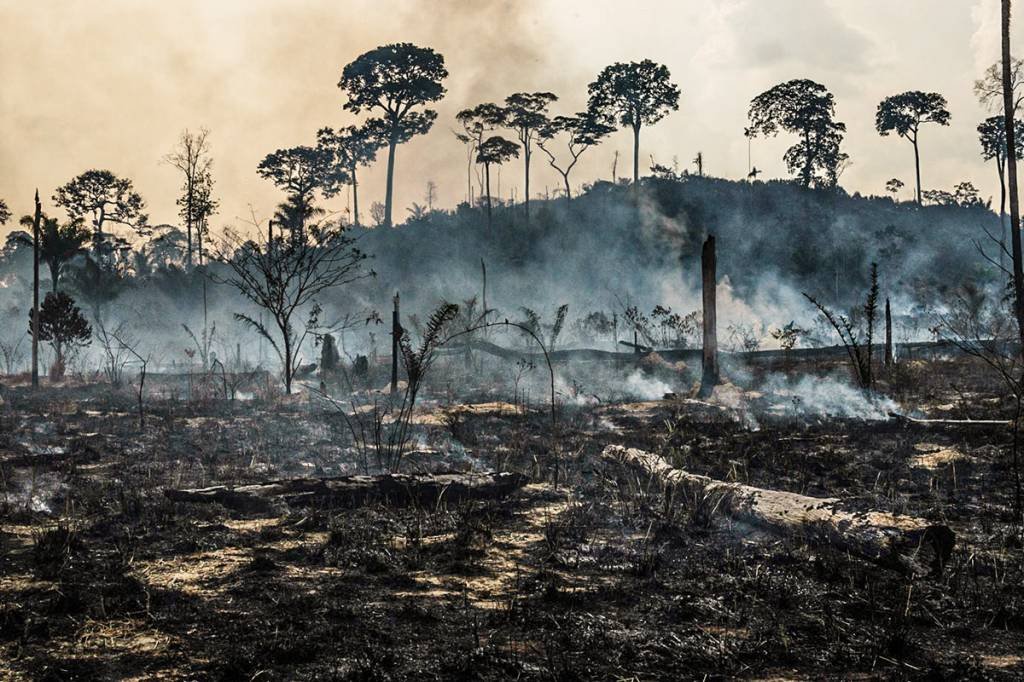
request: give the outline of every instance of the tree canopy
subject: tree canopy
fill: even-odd
[[[981,155],[984,160],[995,160],[1000,167],[1004,164],[1007,152],[1007,147],[1005,117],[1001,115],[996,115],[987,118],[978,125],[979,142],[981,147]],[[1020,159],[1024,158],[1024,121],[1018,120],[1014,121],[1015,134],[1015,158]]]
[[[603,123],[632,128],[634,134],[633,165],[634,185],[639,183],[639,137],[642,126],[655,124],[672,111],[678,110],[680,90],[672,81],[667,67],[646,59],[640,62],[616,63],[605,68],[588,87],[588,110],[601,118]]]
[[[835,120],[835,104],[833,95],[822,85],[808,79],[795,79],[775,86],[753,98],[748,114],[750,138],[757,135],[776,136],[780,130],[798,135],[800,140],[787,150],[783,158],[790,172],[798,176],[801,184],[807,187],[813,185],[831,188],[837,184],[839,173],[849,157],[840,148],[846,128],[844,123]]]
[[[945,97],[938,93],[928,93],[920,91],[910,91],[887,97],[879,104],[876,114],[876,128],[883,137],[892,132],[911,140],[915,141],[921,124],[934,123],[944,126],[948,125],[950,118]]]
[[[143,213],[145,203],[140,195],[135,191],[131,180],[118,177],[108,170],[91,169],[81,174],[56,190],[53,199],[57,206],[63,207],[72,221],[90,219],[93,228],[94,250],[99,251],[103,242],[103,228],[106,223],[116,223],[130,227],[140,234],[146,234],[148,217]]]
[[[382,46],[361,55],[344,67],[338,86],[348,96],[343,108],[358,114],[365,110],[379,112],[379,118],[367,122],[387,141],[389,149],[385,215],[385,226],[392,226],[394,154],[396,146],[430,130],[437,115],[436,111],[429,109],[416,110],[416,108],[440,100],[446,92],[442,82],[448,75],[443,56],[429,48],[419,47],[410,43],[397,43]]]

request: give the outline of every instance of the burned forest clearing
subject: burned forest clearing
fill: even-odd
[[[0,682],[146,681],[751,680],[1024,680],[1024,256],[1017,168],[1024,155],[1024,67],[1010,1],[661,0],[645,3],[373,0],[95,0],[87,3],[2,1],[0,158]]]
[[[366,475],[339,411],[314,391],[277,401],[151,398],[142,429],[131,392],[78,384],[32,391],[17,383],[5,389],[3,463],[3,676],[16,679],[309,677],[414,678],[596,677],[723,676],[813,679],[839,669],[873,675],[1009,679],[1021,675],[1024,584],[1011,490],[1005,486],[1008,426],[957,422],[1013,413],[976,360],[940,355],[909,362],[900,412],[940,420],[916,423],[881,413],[875,419],[793,411],[790,400],[724,383],[704,399],[682,392],[695,378],[683,372],[676,380],[680,393],[642,402],[562,402],[556,409],[557,448],[551,449],[551,415],[543,395],[505,402],[500,380],[480,384],[476,400],[453,400],[443,384],[429,385],[410,419],[413,438],[398,485],[355,497],[272,489],[255,504],[240,492],[273,481],[379,482],[388,476]],[[889,513],[949,530],[956,539],[917,574],[793,527],[790,533],[723,511],[724,496],[670,485],[609,460],[610,445],[644,450],[671,467],[725,483],[838,500],[835,513]],[[495,361],[474,353],[471,373],[461,352],[438,375],[469,383]],[[835,359],[789,361],[786,372],[827,377],[838,369]],[[240,493],[232,499],[182,495],[220,486]],[[482,480],[488,471],[522,472],[511,481]],[[440,488],[417,494],[439,472],[452,475]],[[615,371],[627,375],[642,361],[625,356]]]

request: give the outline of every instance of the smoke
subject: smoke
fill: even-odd
[[[160,161],[184,128],[209,127],[215,159],[216,192],[223,205],[214,228],[246,215],[249,203],[265,218],[281,196],[254,172],[259,159],[275,149],[310,142],[317,128],[352,123],[336,85],[342,67],[362,52],[387,42],[408,41],[433,47],[445,55],[451,73],[435,129],[398,150],[396,212],[421,201],[427,179],[438,182],[441,205],[453,206],[465,193],[465,156],[449,130],[458,109],[520,91],[552,90],[560,96],[555,113],[573,113],[585,104],[587,83],[608,63],[649,57],[667,65],[684,93],[680,112],[643,131],[640,159],[645,170],[652,156],[666,165],[677,156],[684,167],[701,150],[709,173],[727,177],[745,177],[748,151],[742,132],[750,99],[770,85],[795,77],[814,77],[835,90],[854,165],[842,180],[849,187],[877,193],[893,174],[907,179],[911,162],[906,148],[873,132],[873,110],[881,97],[913,86],[945,93],[958,123],[943,132],[942,153],[929,158],[929,185],[946,188],[966,177],[993,192],[995,176],[978,157],[973,123],[980,115],[969,88],[981,69],[997,59],[998,34],[991,3],[880,2],[771,4],[734,0],[717,3],[656,3],[642,12],[611,1],[580,3],[445,0],[428,4],[398,1],[240,0],[161,2],[130,0],[106,0],[101,3],[0,3],[0,22],[15,27],[0,45],[0,74],[5,86],[0,124],[0,193],[18,215],[29,212],[33,189],[39,186],[45,204],[55,188],[89,167],[106,167],[135,181],[155,223],[176,222],[179,177]],[[622,131],[582,158],[575,183],[608,177],[614,152],[620,152],[620,172],[628,168],[629,132]],[[784,136],[754,143],[754,164],[771,176],[786,175],[780,156],[791,141]],[[365,207],[382,197],[384,170],[380,162],[363,174]],[[534,188],[557,187],[558,178],[539,155],[534,161]],[[502,168],[504,196],[522,187],[521,162]],[[927,15],[936,31],[918,31],[919,17]],[[328,203],[329,211],[345,210],[344,197]],[[936,41],[934,35],[963,35],[964,39]]]
[[[770,405],[765,411],[769,414],[781,416],[827,417],[866,420],[887,420],[892,412],[900,411],[899,405],[891,399],[859,389],[846,382],[833,377],[802,376],[794,377],[778,374],[772,374],[767,376],[758,388]]]

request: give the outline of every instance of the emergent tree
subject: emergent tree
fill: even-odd
[[[514,132],[522,148],[524,163],[524,206],[526,219],[529,223],[530,181],[530,167],[533,143],[541,134],[549,122],[547,111],[550,104],[557,100],[557,96],[549,92],[540,92],[528,93],[522,92],[513,94],[506,98],[503,117],[505,126]]]
[[[340,129],[323,128],[317,132],[317,147],[329,155],[333,164],[343,170],[344,175],[336,173],[331,175],[323,190],[324,195],[329,198],[337,195],[345,184],[352,187],[352,222],[356,227],[360,226],[359,215],[357,171],[359,167],[368,165],[374,161],[382,143],[378,130],[379,126],[365,125],[359,127],[351,125]]]
[[[887,97],[878,106],[876,114],[876,128],[880,135],[885,136],[894,131],[900,136],[910,141],[914,149],[916,186],[916,198],[919,205],[922,200],[919,147],[919,129],[922,124],[933,123],[948,127],[950,116],[945,98],[940,93],[928,93],[920,91],[909,91],[900,94]]]
[[[618,63],[606,67],[588,87],[589,95],[588,109],[601,118],[602,122],[632,128],[634,141],[633,152],[633,174],[634,190],[638,190],[639,176],[639,142],[641,128],[645,125],[654,125],[672,111],[678,110],[680,90],[670,79],[670,73],[667,67],[646,59],[640,62]]]
[[[131,180],[118,177],[108,170],[87,170],[59,188],[52,197],[57,206],[63,207],[72,221],[91,220],[94,253],[103,259],[110,254],[104,253],[104,226],[108,223],[122,224],[131,228],[140,234],[147,233],[147,217],[143,212],[145,205],[143,199],[134,189]]]
[[[807,79],[795,79],[778,85],[760,94],[752,100],[748,115],[750,121],[749,138],[759,135],[776,136],[780,130],[799,135],[799,142],[788,149],[783,157],[790,173],[797,175],[802,186],[834,187],[848,156],[839,150],[846,128],[844,123],[835,120],[835,104],[833,95],[822,85]]]
[[[442,82],[448,75],[443,56],[431,49],[419,47],[408,42],[382,46],[363,54],[345,67],[338,85],[348,98],[344,107],[357,114],[364,110],[379,111],[378,124],[388,145],[388,156],[384,224],[389,228],[392,224],[394,165],[396,147],[415,136],[429,131],[438,113],[433,110],[416,108],[441,99],[446,92]]]

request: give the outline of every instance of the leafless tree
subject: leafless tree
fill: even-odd
[[[374,274],[363,267],[366,255],[356,247],[355,241],[340,224],[329,221],[321,225],[314,225],[305,230],[304,239],[274,237],[268,242],[259,242],[243,237],[233,230],[227,230],[216,259],[228,266],[229,274],[215,277],[215,281],[233,286],[247,299],[270,315],[267,323],[243,313],[235,313],[236,319],[251,327],[273,347],[282,364],[285,389],[289,394],[300,358],[301,347],[309,335],[315,332],[320,309],[315,300],[323,292]],[[298,327],[298,316],[305,311],[308,317],[301,331]]]
[[[174,150],[164,157],[164,161],[179,170],[184,177],[181,197],[177,200],[186,223],[187,245],[187,264],[191,267],[193,260],[193,241],[194,235],[198,238],[206,217],[202,213],[213,208],[209,190],[212,185],[210,147],[208,139],[209,131],[202,127],[197,134],[187,130],[183,131]]]

